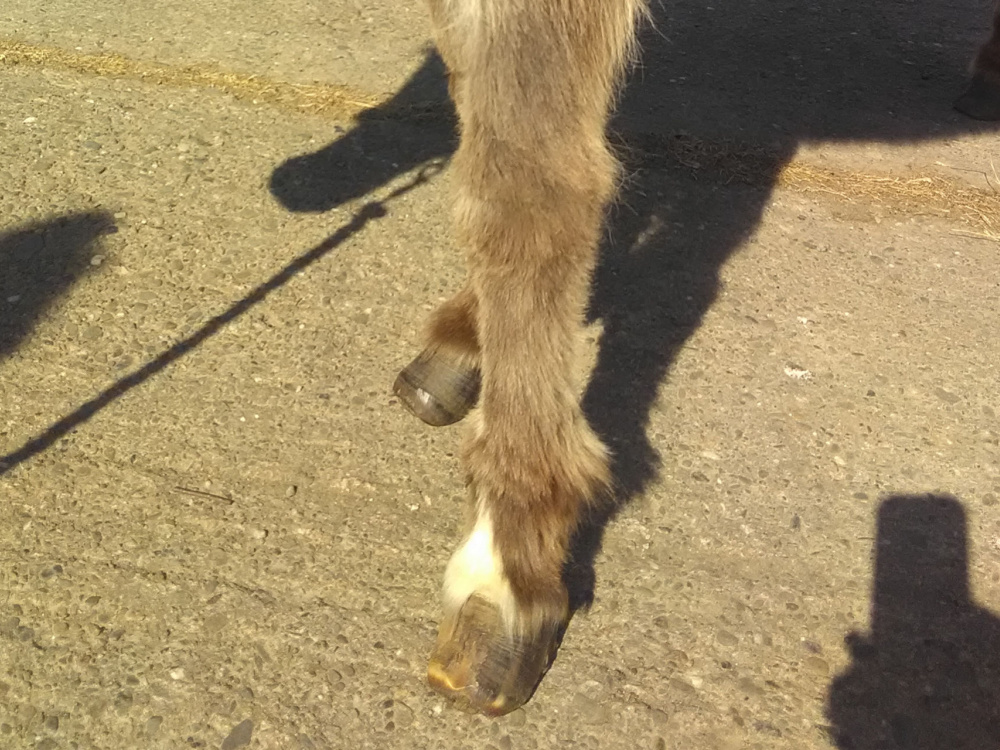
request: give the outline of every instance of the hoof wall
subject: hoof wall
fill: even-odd
[[[973,78],[965,92],[954,102],[954,108],[960,112],[974,119],[986,121],[995,121],[1000,120],[1000,84],[987,79],[980,74],[976,74]]]
[[[463,365],[458,359],[440,351],[432,352],[425,350],[399,373],[393,387],[395,393],[413,414],[431,426],[446,426],[460,421],[477,402],[479,390],[479,374],[476,369]]]
[[[496,606],[474,595],[461,608],[442,623],[428,669],[428,681],[433,689],[449,699],[461,710],[493,716],[500,716],[513,711],[528,701],[554,659],[566,623],[546,625],[534,636],[523,639],[513,638],[507,634]]]

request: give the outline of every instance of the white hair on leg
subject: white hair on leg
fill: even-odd
[[[455,552],[446,568],[444,586],[444,599],[446,610],[456,611],[474,594],[497,606],[502,620],[512,632],[517,626],[517,605],[511,586],[504,573],[502,561],[495,547],[492,522],[489,512],[480,501],[477,505],[477,518],[473,529],[460,548]]]

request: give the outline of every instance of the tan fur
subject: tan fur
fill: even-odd
[[[437,43],[450,72],[450,87],[461,123],[461,142],[453,162],[457,236],[468,257],[469,279],[466,288],[432,317],[428,345],[477,358],[482,381],[479,407],[462,452],[479,522],[448,568],[446,606],[456,608],[474,592],[499,604],[510,626],[523,633],[566,618],[569,598],[561,578],[569,541],[584,505],[609,482],[607,453],[581,413],[571,373],[605,207],[615,188],[618,167],[606,144],[605,129],[620,75],[632,49],[635,26],[643,8],[642,0],[429,0]]]
[[[478,335],[476,330],[477,304],[476,297],[470,286],[466,286],[451,299],[438,307],[431,316],[427,326],[426,337],[434,350],[444,349],[462,364],[471,368],[479,368],[479,348]]]

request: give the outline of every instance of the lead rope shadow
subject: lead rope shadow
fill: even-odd
[[[48,448],[97,413],[134,388],[142,384],[199,346],[227,325],[260,303],[298,274],[323,258],[346,241],[360,232],[371,222],[388,215],[387,204],[428,182],[444,168],[440,160],[424,165],[406,184],[394,189],[384,198],[371,200],[359,208],[351,219],[326,239],[300,255],[224,311],[207,321],[193,333],[176,343],[136,370],[118,380],[100,393],[48,427],[44,432],[4,455],[0,455],[0,477]]]
[[[870,635],[852,633],[845,639],[853,661],[846,671],[831,682],[827,710],[832,738],[840,750],[991,750],[1000,749],[1000,618],[970,600],[966,516],[963,506],[952,496],[891,496],[881,504],[878,515]]]

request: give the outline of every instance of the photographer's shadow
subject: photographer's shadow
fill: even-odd
[[[21,226],[0,234],[0,361],[13,354],[28,337],[53,303],[83,277],[97,267],[92,261],[101,236],[116,231],[112,215],[103,210],[68,214]]]
[[[892,496],[882,503],[878,517],[871,635],[850,634],[847,640],[853,664],[831,684],[828,707],[834,741],[841,750],[995,750],[1000,747],[1000,618],[971,601],[969,592],[966,517],[960,502],[948,496]]]

